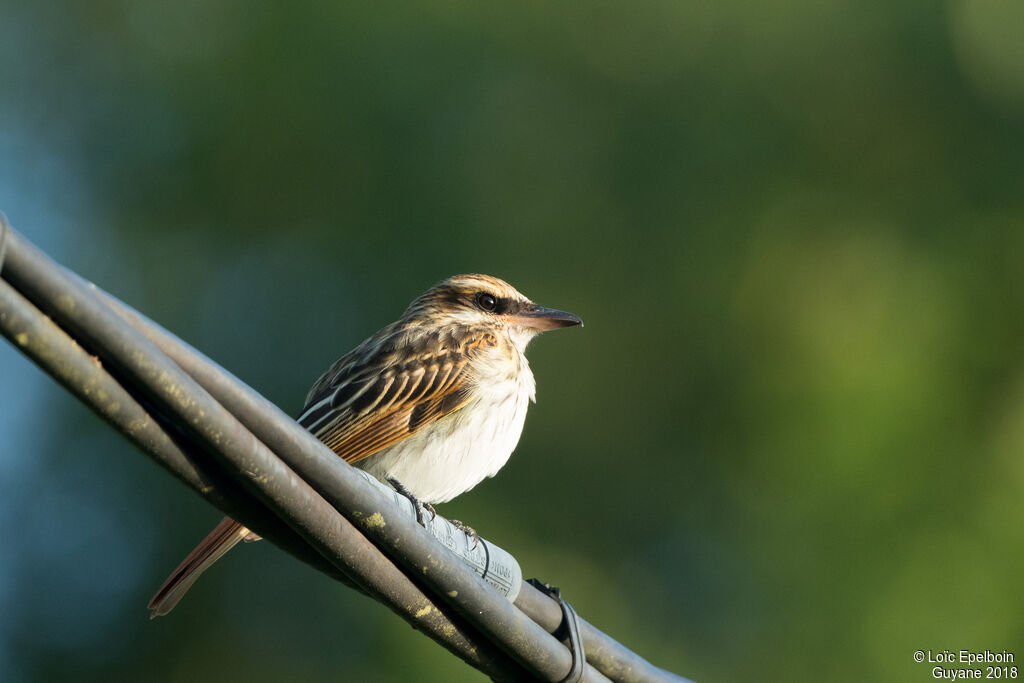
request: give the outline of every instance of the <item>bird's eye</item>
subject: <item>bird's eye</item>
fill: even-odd
[[[489,312],[494,311],[497,305],[497,301],[495,297],[487,293],[481,293],[477,295],[476,300],[477,305],[483,310]]]

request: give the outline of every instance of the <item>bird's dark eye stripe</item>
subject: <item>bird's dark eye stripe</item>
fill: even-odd
[[[500,305],[502,313],[511,314],[516,314],[520,312],[523,307],[521,303],[514,299],[502,299]]]

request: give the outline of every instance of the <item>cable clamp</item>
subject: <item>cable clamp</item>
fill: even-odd
[[[583,643],[581,638],[578,617],[573,607],[561,597],[560,589],[535,578],[530,578],[527,582],[559,603],[563,616],[562,622],[553,635],[560,640],[568,639],[570,652],[572,657],[572,664],[568,675],[559,683],[580,683],[583,679],[586,661]]]

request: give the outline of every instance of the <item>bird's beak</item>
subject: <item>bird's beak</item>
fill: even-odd
[[[566,312],[533,304],[530,305],[512,316],[515,322],[521,326],[539,332],[546,331],[570,326],[583,325],[582,320],[576,315]]]

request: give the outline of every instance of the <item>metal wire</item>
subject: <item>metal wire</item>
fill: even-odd
[[[191,347],[129,307],[56,264],[7,227],[0,214],[0,251],[12,249],[4,276],[94,351],[101,350],[130,385],[139,387],[136,406],[151,400],[167,413],[174,424],[188,425],[189,436],[216,455],[197,470],[203,450],[160,447],[158,461],[208,500],[302,560],[338,578],[341,572],[443,645],[498,680],[518,680],[525,672],[485,639],[466,637],[461,644],[452,642],[450,633],[478,634],[477,627],[535,675],[546,680],[561,680],[571,668],[571,654],[549,634],[561,625],[562,611],[557,603],[525,583],[514,608],[402,514],[396,511],[343,462],[271,403]],[[585,621],[578,619],[588,661],[584,680],[645,681],[687,681],[652,665]],[[335,508],[357,522],[380,512],[388,523],[360,529],[399,565],[420,578],[435,596],[459,595],[447,605],[427,597],[352,527],[331,533],[317,527],[345,527]],[[368,580],[341,551],[394,569],[387,582]],[[155,443],[176,442],[163,430],[146,445],[121,426],[120,430],[153,456]],[[414,610],[395,607],[410,604],[387,584],[401,585],[417,593]],[[0,287],[0,299],[6,306],[11,293]],[[313,500],[319,515],[303,514]],[[239,487],[232,477],[240,478],[247,487]],[[35,354],[32,359],[43,366],[45,361]]]

